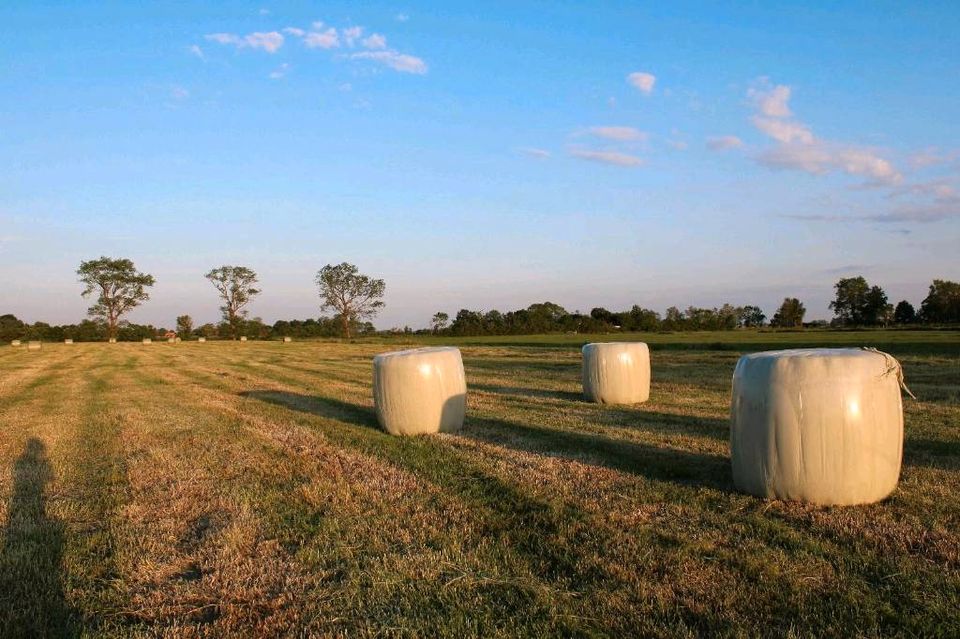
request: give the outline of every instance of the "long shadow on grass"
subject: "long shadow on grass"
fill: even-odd
[[[78,636],[71,622],[70,611],[65,601],[61,577],[61,562],[64,546],[64,526],[46,514],[45,488],[53,477],[43,444],[39,439],[31,438],[13,466],[13,489],[8,505],[8,516],[0,549],[0,634],[5,637],[66,636]]]
[[[621,577],[611,573],[604,559],[604,549],[610,542],[608,535],[587,513],[560,497],[547,501],[529,496],[521,487],[498,477],[472,462],[445,437],[394,437],[379,429],[371,409],[339,400],[274,390],[253,390],[240,395],[335,421],[322,429],[330,442],[382,459],[457,497],[473,510],[483,513],[481,536],[515,552],[530,566],[535,575],[557,585],[559,592],[582,592],[608,588]],[[599,442],[596,436],[552,433],[504,421],[471,417],[463,434],[480,440],[519,435],[541,443],[548,437],[552,453],[561,448],[569,450],[582,445],[591,447],[591,455],[603,457],[608,466],[661,479],[678,477],[667,465],[704,463],[704,456],[658,455],[650,447],[627,444],[611,441]],[[553,635],[570,636],[597,634],[596,622],[571,616],[559,616],[537,608],[531,586],[517,583],[503,585],[487,594],[497,599],[499,608],[524,609],[527,620],[550,628]],[[702,612],[682,608],[674,613],[689,627],[706,631],[710,624]],[[650,537],[651,548],[663,544],[654,532],[637,533]]]
[[[950,470],[960,469],[960,441],[952,441],[936,439],[919,439],[907,437],[904,442],[903,461],[904,465],[919,467],[926,467]]]
[[[473,439],[528,452],[534,452],[578,461],[582,463],[604,467],[660,481],[668,481],[685,485],[702,486],[728,491],[732,488],[729,460],[726,456],[704,453],[698,453],[611,438],[598,433],[584,433],[523,424],[502,419],[478,417],[470,415],[460,435]],[[371,409],[337,399],[273,390],[255,390],[241,393],[241,395],[299,411],[378,430],[379,426]]]

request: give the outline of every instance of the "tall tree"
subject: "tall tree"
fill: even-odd
[[[960,283],[944,280],[935,279],[929,288],[929,295],[922,301],[920,314],[923,321],[937,323],[955,323],[960,322]]]
[[[432,328],[434,333],[438,333],[443,330],[446,326],[449,320],[449,315],[444,312],[438,312],[433,315],[431,322]]]
[[[176,318],[176,333],[182,338],[189,338],[193,331],[193,321],[190,315],[181,315]]]
[[[861,325],[865,323],[865,316],[869,306],[868,297],[871,289],[863,276],[849,278],[841,278],[835,285],[835,299],[828,305],[834,312],[836,318],[846,325]]]
[[[317,273],[316,278],[323,310],[332,309],[336,310],[340,319],[344,335],[349,339],[351,335],[351,325],[363,319],[372,319],[384,304],[382,298],[385,292],[385,282],[381,279],[375,279],[359,273],[355,265],[344,262],[336,266],[328,264]]]
[[[806,310],[803,304],[796,298],[785,298],[771,320],[771,326],[780,327],[797,327],[802,326]]]
[[[108,338],[115,338],[122,316],[150,298],[146,289],[154,285],[155,279],[150,275],[139,272],[131,260],[103,257],[94,260],[82,261],[77,271],[80,281],[86,286],[81,296],[88,297],[96,292],[96,303],[87,310],[89,315],[105,323]]]
[[[248,312],[245,307],[261,291],[253,287],[258,281],[258,276],[252,269],[241,266],[224,265],[209,272],[205,276],[215,287],[224,303],[220,308],[224,322],[228,325],[232,339],[238,339],[244,319]]]
[[[747,328],[756,327],[762,327],[766,319],[765,315],[760,307],[751,305],[748,305],[741,308],[738,319],[740,326]]]
[[[901,300],[896,306],[894,313],[894,321],[898,324],[908,324],[913,323],[916,319],[916,313],[912,304],[905,300]]]

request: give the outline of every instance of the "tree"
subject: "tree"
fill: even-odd
[[[763,327],[766,317],[762,310],[756,306],[748,305],[740,308],[739,319],[739,325],[746,328],[759,327]]]
[[[106,324],[108,338],[116,338],[121,317],[150,298],[146,289],[154,285],[155,280],[151,275],[140,273],[129,259],[102,258],[82,262],[77,272],[79,279],[86,286],[81,296],[88,297],[96,292],[97,296],[96,303],[88,309],[88,314]]]
[[[924,322],[943,323],[953,323],[960,322],[960,283],[944,280],[934,280],[930,286],[928,295],[921,303],[920,315]]]
[[[232,338],[237,340],[241,331],[243,321],[247,314],[245,307],[261,291],[253,287],[258,281],[258,276],[253,270],[242,266],[236,266],[224,265],[209,272],[205,276],[215,287],[224,303],[220,308]]]
[[[901,300],[896,306],[894,313],[894,322],[898,324],[908,324],[913,323],[916,319],[916,313],[914,308],[907,300]]]
[[[888,299],[886,294],[880,286],[872,286],[867,294],[865,306],[863,312],[862,322],[867,325],[886,324],[892,319],[893,307],[888,303]]]
[[[181,315],[176,318],[176,331],[179,336],[183,338],[189,338],[193,331],[193,319],[188,315]]]
[[[385,282],[381,279],[375,279],[359,273],[355,265],[344,262],[336,266],[328,264],[317,273],[316,280],[322,302],[322,310],[333,309],[337,311],[341,322],[344,335],[349,339],[351,335],[351,325],[363,319],[372,319],[384,304],[382,298],[385,292]]]
[[[830,303],[830,308],[834,310],[836,318],[841,323],[845,325],[875,325],[885,322],[892,309],[888,309],[888,302],[886,294],[880,286],[870,286],[863,276],[853,278],[842,278],[835,285],[836,296],[834,301]]]
[[[436,312],[431,321],[433,332],[438,333],[443,330],[446,326],[449,320],[449,315],[444,312]]]
[[[780,307],[776,312],[771,320],[771,326],[780,327],[797,327],[802,326],[806,309],[802,303],[796,298],[785,298]]]

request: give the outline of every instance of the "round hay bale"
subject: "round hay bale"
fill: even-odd
[[[40,350],[42,347],[42,343],[39,341],[29,341],[27,347],[28,350]]]
[[[108,342],[112,344],[117,343],[117,339],[115,338],[109,338]]]
[[[245,336],[241,336],[239,339],[240,342],[245,342],[247,341],[247,337]]]
[[[67,339],[64,339],[64,344],[70,345],[74,344],[74,340],[69,338],[65,338]]]
[[[283,337],[283,343],[288,343],[292,342],[292,338],[288,336]]]
[[[585,398],[590,401],[607,404],[633,404],[646,401],[649,397],[651,373],[649,351],[647,344],[640,342],[612,342],[586,344],[582,350],[582,370],[583,390]]]
[[[741,357],[734,371],[731,414],[731,453],[734,484],[738,489],[760,497],[793,500],[826,505],[849,505],[871,503],[887,497],[896,487],[900,473],[903,439],[903,420],[900,387],[903,375],[898,361],[891,356],[873,349],[799,349],[756,353]]]
[[[21,340],[17,339],[15,339],[11,341],[11,346],[13,347],[17,347],[21,346]]]
[[[204,343],[206,342],[206,338],[204,337],[199,337],[197,341],[199,342],[197,343]]]
[[[152,338],[143,338],[142,343],[145,344],[152,344]]]
[[[460,350],[453,347],[433,347],[386,353],[375,356],[373,363],[373,393],[378,422],[388,433],[396,435],[411,435],[455,431],[461,428],[465,419],[466,399],[466,383]]]

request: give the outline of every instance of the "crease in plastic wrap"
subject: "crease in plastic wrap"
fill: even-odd
[[[606,404],[634,404],[647,401],[649,397],[651,375],[649,349],[646,343],[639,342],[589,343],[582,348],[582,378],[584,397],[590,401]]]
[[[798,349],[755,353],[741,357],[734,371],[731,412],[731,453],[734,484],[739,490],[762,497],[809,502],[824,505],[849,505],[871,503],[884,499],[896,488],[900,473],[903,443],[902,370],[896,358],[875,349]]]
[[[433,347],[379,354],[373,358],[373,394],[378,422],[387,432],[396,435],[411,435],[458,431],[464,423],[466,407],[466,385],[461,353],[456,347]]]

